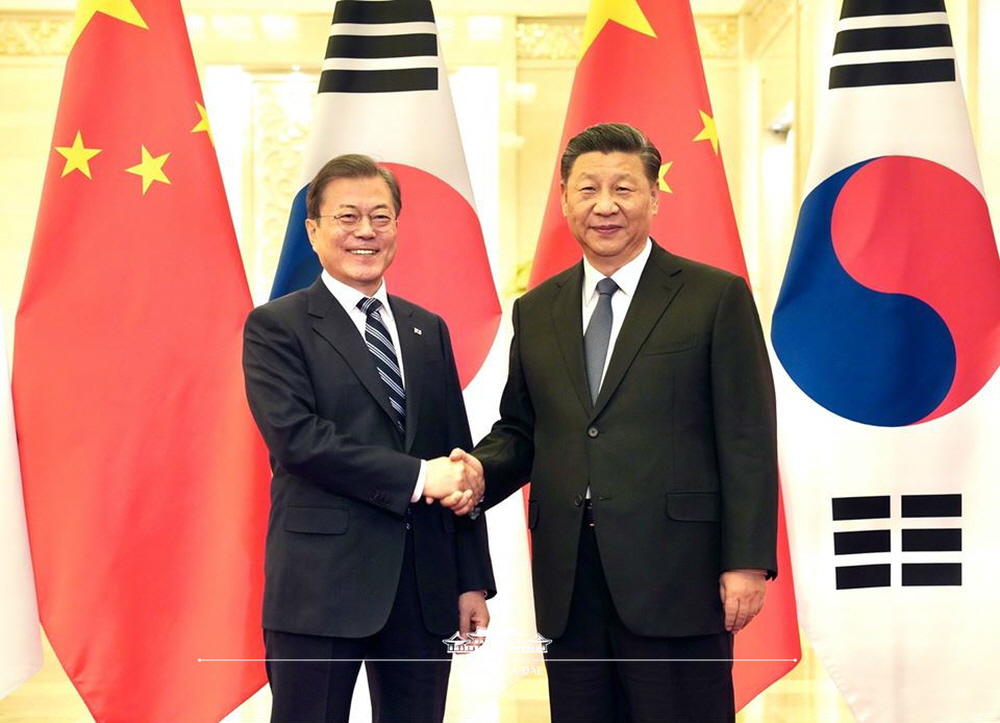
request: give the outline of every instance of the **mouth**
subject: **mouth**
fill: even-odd
[[[620,230],[622,226],[614,224],[603,224],[601,225],[597,225],[591,226],[591,229],[600,234],[612,234]]]
[[[348,252],[349,254],[357,256],[372,256],[379,252],[375,249],[349,249]]]

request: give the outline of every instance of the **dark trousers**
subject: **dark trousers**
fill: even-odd
[[[365,659],[374,723],[439,723],[443,719],[451,659],[440,636],[426,631],[420,610],[412,547],[412,535],[408,534],[399,587],[387,624],[375,635],[363,638],[341,638],[297,634],[271,630],[264,631],[267,662],[266,669],[273,696],[271,723],[346,723],[361,661]]]
[[[552,723],[676,723],[722,723],[736,720],[732,679],[732,635],[728,633],[689,637],[654,638],[635,635],[624,626],[615,609],[603,571],[593,528],[585,525],[581,533],[576,575],[567,628],[564,635],[550,643],[546,659],[552,719]]]

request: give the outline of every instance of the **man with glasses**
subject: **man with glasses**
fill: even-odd
[[[267,533],[263,621],[268,675],[273,695],[272,721],[346,721],[361,660],[366,661],[374,721],[442,721],[449,671],[448,652],[442,640],[458,630],[464,636],[489,622],[485,599],[494,589],[484,518],[469,514],[482,495],[482,482],[451,451],[472,442],[447,327],[440,317],[387,292],[384,276],[395,255],[402,194],[393,174],[366,156],[350,154],[331,159],[312,180],[306,198],[308,236],[324,270],[314,284],[254,309],[245,326],[244,366],[249,404],[272,456],[272,505]]]

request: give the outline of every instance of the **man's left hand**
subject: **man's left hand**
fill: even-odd
[[[763,608],[766,594],[766,574],[765,570],[748,569],[727,570],[720,575],[720,594],[724,609],[726,630],[735,633],[744,628]]]
[[[461,638],[477,645],[482,645],[484,637],[477,634],[481,631],[485,632],[490,620],[490,615],[487,607],[484,592],[475,590],[462,593],[459,597],[458,603],[459,615],[459,631]],[[470,640],[470,632],[476,633]]]

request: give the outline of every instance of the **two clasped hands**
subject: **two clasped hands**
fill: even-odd
[[[478,459],[459,448],[455,448],[448,457],[440,457],[428,461],[426,467],[426,476],[423,493],[426,503],[430,504],[437,500],[443,506],[452,510],[455,515],[466,515],[476,508],[483,496],[485,485],[482,466]]]

